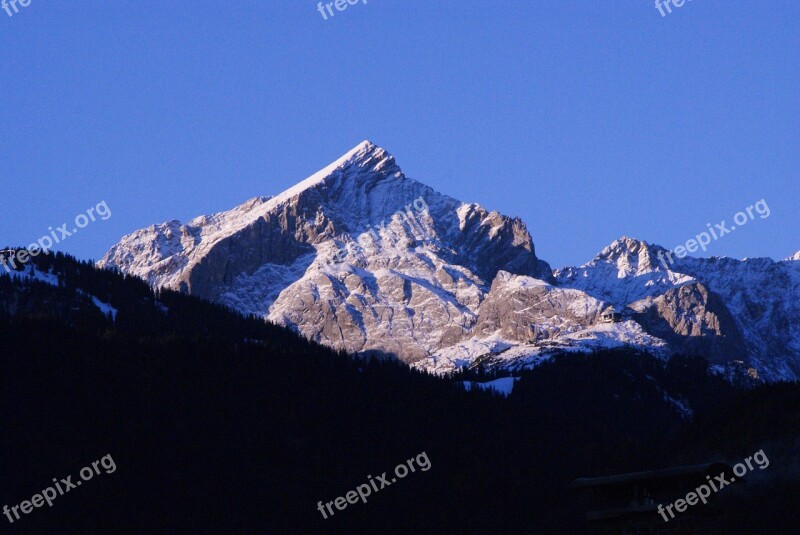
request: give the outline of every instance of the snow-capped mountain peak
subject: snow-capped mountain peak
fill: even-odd
[[[659,246],[650,244],[645,241],[623,236],[613,242],[605,248],[590,262],[584,266],[595,266],[602,263],[612,264],[616,266],[621,276],[632,275],[646,273],[656,270],[662,262],[663,254],[666,250]],[[658,253],[662,254],[661,259]]]
[[[365,140],[327,166],[273,198],[273,206],[289,200],[312,188],[317,188],[321,186],[334,187],[336,182],[358,174],[351,171],[368,172],[375,173],[378,178],[384,180],[390,177],[402,178],[402,174],[395,163],[394,157],[385,150],[369,141]]]
[[[324,168],[277,195],[253,198],[230,210],[196,218],[184,224],[174,220],[133,232],[111,248],[98,264],[140,276],[151,284],[185,291],[294,328],[316,341],[355,353],[373,352],[397,357],[424,369],[441,372],[478,363],[509,368],[535,364],[553,351],[596,349],[600,347],[631,346],[662,356],[671,352],[703,355],[719,366],[735,360],[749,363],[766,379],[800,378],[800,262],[763,259],[683,258],[668,263],[665,248],[623,235],[585,265],[554,271],[536,255],[534,242],[523,221],[472,203],[463,203],[405,175],[389,152],[366,140]]]
[[[255,198],[229,211],[195,218],[184,226],[175,220],[138,231],[124,238],[105,255],[100,264],[144,277],[152,285],[183,290],[296,328],[311,338],[348,351],[382,351],[413,361],[462,338],[477,321],[479,309],[497,272],[552,279],[551,268],[536,257],[532,239],[523,222],[473,204],[464,204],[404,175],[389,152],[369,142],[363,142],[323,169],[276,196]]]

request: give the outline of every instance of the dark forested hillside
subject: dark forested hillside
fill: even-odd
[[[143,282],[60,255],[48,255],[24,269],[32,277],[0,276],[0,435],[0,504],[15,505],[106,454],[112,455],[118,470],[95,478],[11,524],[0,516],[5,533],[583,533],[583,508],[566,487],[573,479],[717,460],[735,461],[764,447],[772,461],[757,512],[735,506],[742,493],[732,494],[728,524],[742,530],[756,514],[768,533],[782,532],[763,517],[780,518],[782,529],[796,521],[800,388],[788,384],[739,389],[709,375],[704,360],[676,359],[666,365],[646,355],[619,351],[585,356],[563,356],[522,375],[508,399],[481,391],[465,392],[458,379],[427,376],[394,361],[356,360],[305,340],[290,331],[178,293],[151,291]],[[424,451],[431,464],[325,520],[317,508]],[[679,405],[691,406],[691,419]]]

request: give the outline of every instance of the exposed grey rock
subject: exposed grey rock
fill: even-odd
[[[106,254],[99,264],[142,277],[152,285],[184,291],[290,326],[311,339],[348,352],[395,356],[422,369],[444,372],[480,361],[510,368],[536,364],[552,350],[631,346],[662,355],[673,352],[702,354],[721,366],[739,359],[767,379],[800,378],[800,262],[790,261],[681,258],[672,265],[664,262],[664,248],[623,236],[585,265],[554,271],[536,255],[533,239],[522,221],[443,195],[403,174],[391,154],[366,141],[323,170],[277,196],[255,198],[227,212],[197,218],[185,224],[175,221],[152,226],[125,237]],[[612,306],[617,314],[603,315]]]

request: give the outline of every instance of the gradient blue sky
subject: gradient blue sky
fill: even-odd
[[[83,258],[98,258],[124,234],[154,223],[226,210],[254,196],[279,193],[367,138],[391,151],[406,174],[454,197],[523,218],[532,233],[539,255],[555,266],[584,263],[617,237],[627,235],[673,247],[764,197],[772,213],[711,244],[708,255],[786,257],[800,249],[800,184],[800,3],[792,1],[694,0],[662,18],[651,1],[544,1],[369,0],[323,21],[312,0],[211,2],[207,1],[33,2],[11,18],[0,10],[0,132],[2,136],[0,244],[25,245],[104,199],[114,213],[108,221],[94,223],[63,243],[62,249]]]

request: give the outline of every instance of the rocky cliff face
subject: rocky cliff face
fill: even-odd
[[[704,354],[721,367],[733,360],[747,360],[767,379],[800,377],[800,261],[683,259],[669,266],[660,262],[664,249],[628,237],[617,240],[586,265],[554,272],[536,255],[533,240],[523,222],[473,204],[464,204],[405,176],[390,153],[366,141],[324,169],[277,196],[253,199],[227,212],[197,218],[185,224],[175,221],[149,227],[125,237],[105,255],[99,264],[139,276],[153,285],[185,291],[284,324],[319,342],[350,352],[394,355],[422,369],[444,372],[481,362],[492,366],[515,367],[533,365],[555,351],[631,346],[666,356],[672,352]]]
[[[428,356],[431,352],[461,340],[473,327],[492,280],[500,270],[552,280],[550,267],[536,257],[533,241],[523,222],[476,205],[461,203],[405,176],[386,151],[366,141],[323,170],[276,197],[254,199],[228,212],[196,218],[185,225],[175,221],[141,230],[126,237],[106,254],[99,264],[137,275],[151,284],[186,291],[294,327],[306,335],[328,345],[354,352],[371,351],[394,354],[410,361]]]
[[[636,320],[650,333],[666,341],[674,352],[683,353],[688,355],[697,354],[707,356],[712,363],[723,363],[731,359],[743,360],[746,356],[742,335],[733,317],[720,297],[710,291],[700,282],[691,282],[671,289],[653,299],[645,299],[631,304],[631,308],[637,311]]]
[[[797,299],[800,292],[800,262],[758,258],[739,261],[727,258],[677,258],[674,263],[662,262],[659,256],[665,249],[628,237],[616,241],[588,264],[577,268],[569,268],[556,272],[559,286],[578,289],[609,302],[619,309],[628,311],[647,332],[668,342],[673,352],[698,353],[708,357],[712,363],[722,366],[729,361],[744,360],[756,368],[762,377],[795,379],[800,376],[800,306]]]

